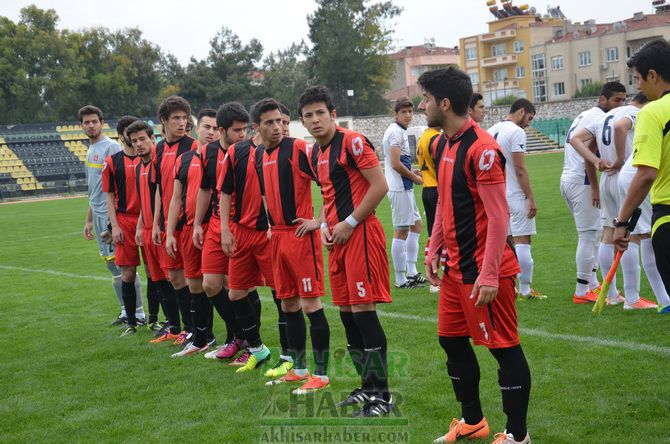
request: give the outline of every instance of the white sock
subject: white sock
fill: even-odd
[[[578,232],[578,242],[576,252],[577,284],[576,282],[575,294],[578,296],[584,296],[589,289],[589,283],[591,279],[594,262],[593,251],[593,243],[596,238],[596,231],[584,231],[582,232]]]
[[[639,246],[633,242],[629,242],[628,249],[622,254],[621,264],[623,272],[623,285],[624,289],[625,303],[629,305],[635,304],[639,300],[640,282]]]
[[[145,316],[142,300],[142,286],[140,277],[138,273],[136,273],[135,281],[136,299],[136,314],[138,318],[144,318]]]
[[[409,231],[406,243],[407,270],[407,275],[411,276],[415,276],[418,272],[416,266],[418,256],[419,248],[419,240],[420,234]]]
[[[598,254],[598,261],[601,269],[604,273],[608,273],[613,263],[614,259],[614,245],[601,243]],[[612,300],[616,300],[618,298],[618,294],[616,286],[616,274],[615,274],[610,285],[609,291],[607,297]]]
[[[395,271],[396,281],[396,285],[404,285],[407,281],[405,273],[406,267],[407,258],[406,247],[406,241],[401,239],[394,238],[392,242],[392,257]]]
[[[589,289],[597,289],[600,285],[597,274],[599,266],[597,258],[600,244],[599,240],[602,239],[602,229],[599,229],[593,239],[593,250],[592,257],[594,258],[592,271],[591,276],[589,282]],[[601,276],[603,273],[602,268],[601,270]],[[605,270],[604,273],[606,274],[608,270]]]
[[[516,244],[515,249],[517,257],[521,270],[519,277],[519,290],[522,295],[526,296],[530,293],[533,270],[533,260],[531,254],[531,244]]]
[[[123,307],[124,303],[123,302],[122,292],[121,275],[120,271],[116,265],[113,260],[109,261],[104,261],[106,266],[110,272],[113,278],[113,288],[115,292],[119,304]]]
[[[642,239],[640,247],[641,249],[642,264],[644,268],[647,279],[655,295],[659,308],[670,306],[670,298],[665,287],[657,268],[651,238],[646,239]]]
[[[118,299],[120,295],[122,295],[122,279],[121,275],[115,276],[117,275],[113,276],[113,287]],[[122,316],[126,316],[125,305],[124,307],[122,296],[120,302],[122,311]]]

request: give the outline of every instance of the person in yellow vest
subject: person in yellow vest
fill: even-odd
[[[421,136],[417,145],[417,160],[423,180],[422,200],[427,221],[428,239],[425,249],[426,254],[429,248],[430,238],[434,221],[438,195],[437,188],[437,176],[432,155],[431,147],[433,143],[442,133],[440,128],[428,127]],[[430,290],[433,293],[437,293],[440,288],[431,285]]]

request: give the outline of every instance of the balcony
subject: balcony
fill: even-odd
[[[503,41],[508,39],[515,38],[517,34],[516,30],[512,29],[506,29],[508,30],[503,30],[491,33],[483,34],[481,35],[480,40],[483,42],[490,42]]]
[[[494,81],[485,81],[483,86],[487,89],[499,90],[519,88],[519,81],[516,79],[506,79],[508,80]]]
[[[487,57],[483,59],[481,64],[483,68],[491,67],[495,67],[509,65],[517,64],[518,60],[518,56],[514,54],[507,54],[503,55]]]

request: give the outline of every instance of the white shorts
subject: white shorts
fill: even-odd
[[[528,218],[527,199],[523,198],[524,199],[508,199],[508,202],[510,214],[509,235],[514,236],[536,235],[536,225],[535,218],[530,219]]]
[[[597,231],[601,228],[600,223],[600,214],[599,209],[593,206],[590,186],[586,185],[566,182],[560,182],[560,192],[574,218],[576,228],[578,232],[589,231]]]
[[[105,243],[101,240],[100,235],[103,231],[107,230],[107,227],[109,223],[109,219],[107,215],[101,215],[94,213],[92,214],[94,234],[98,244],[101,257],[105,260],[115,260],[114,243],[108,244]]]
[[[413,191],[414,190],[405,190],[401,191],[388,191],[388,197],[390,202],[392,214],[392,222],[395,229],[412,227],[417,220],[421,220],[421,218]]]
[[[632,233],[633,234],[650,234],[651,232],[652,208],[649,195],[648,194],[640,207],[641,211],[640,217]],[[624,201],[631,183],[635,174],[618,174],[618,186],[620,203]]]
[[[600,211],[601,219],[601,223],[603,227],[607,227],[614,228],[612,220],[618,216],[620,202],[619,197],[618,174],[612,175],[603,172],[600,177],[600,201],[601,207]]]

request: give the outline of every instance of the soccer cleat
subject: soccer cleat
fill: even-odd
[[[311,376],[308,372],[303,375],[297,375],[293,369],[291,369],[284,375],[274,380],[266,382],[265,386],[270,386],[288,383],[296,383],[305,381],[309,380]]]
[[[666,314],[670,313],[670,305],[663,307],[658,306],[658,313],[661,314]]]
[[[634,304],[630,304],[624,303],[623,310],[634,310],[655,309],[659,306],[651,301],[641,297]]]
[[[530,292],[526,295],[525,295],[518,291],[516,293],[518,298],[522,300],[538,300],[545,299],[548,297],[545,295],[540,293],[536,290],[531,288]]]
[[[494,436],[494,440],[491,444],[532,444],[529,436],[527,433],[522,441],[516,441],[513,435],[505,431],[502,433],[498,433]]]
[[[608,296],[606,299],[606,304],[609,306],[619,305],[625,301],[624,297],[619,293],[616,298],[617,299],[610,299]]]
[[[438,444],[456,442],[459,438],[471,439],[484,439],[488,437],[490,432],[486,418],[482,418],[480,422],[474,425],[470,425],[465,423],[464,419],[459,420],[454,418],[451,423],[447,434],[434,440],[432,444]]]
[[[212,337],[207,339],[207,344],[208,348],[211,347],[212,347],[217,343],[217,339],[214,337]]]
[[[596,302],[598,298],[598,294],[597,294],[592,291],[587,291],[585,295],[581,296],[573,295],[573,303],[578,304],[583,304],[594,303]]]
[[[602,288],[602,284],[601,284],[596,287],[589,290],[591,292],[597,295],[600,295]]]
[[[330,381],[328,377],[325,377],[325,381],[321,376],[312,376],[301,387],[292,391],[293,395],[302,395],[311,393],[319,391],[329,387]]]
[[[147,321],[146,318],[136,318],[136,322],[138,327],[143,327],[147,325]]]
[[[388,415],[394,408],[393,400],[391,397],[389,401],[387,401],[373,396],[364,404],[363,408],[353,414],[352,416],[357,417],[379,417]]]
[[[187,356],[207,351],[208,350],[208,346],[206,345],[202,347],[198,347],[194,345],[192,344],[194,343],[190,343],[187,345],[180,351],[171,355],[172,358]]]
[[[418,274],[411,276],[407,276],[407,280],[412,281],[418,284],[425,284],[427,281],[425,277],[420,273],[416,273]]]
[[[240,367],[245,365],[248,361],[250,356],[250,352],[246,349],[243,353],[238,356],[235,360],[231,361],[228,365],[232,366],[236,366]]]
[[[349,395],[346,399],[338,403],[336,406],[340,408],[367,402],[369,398],[361,388],[355,388]]]
[[[287,374],[293,367],[293,362],[287,361],[283,359],[279,359],[272,368],[268,369],[263,376],[270,378],[276,379],[281,377]]]
[[[162,334],[162,330],[165,328],[158,322],[154,322],[149,324],[148,325],[148,329],[154,333],[155,334]]]
[[[179,334],[173,334],[168,331],[170,330],[167,330],[164,334],[149,341],[151,343],[159,343],[167,341],[172,341],[174,342],[178,337],[179,339]]]
[[[125,337],[130,336],[136,334],[137,330],[135,326],[128,326],[121,334],[119,337]]]
[[[411,280],[407,280],[404,284],[401,285],[395,284],[395,287],[399,289],[409,289],[420,288],[424,287],[424,285],[415,281]]]
[[[217,355],[219,352],[224,346],[219,346],[219,347],[204,354],[204,357],[207,359],[217,359]]]
[[[242,340],[236,339],[227,343],[221,348],[219,350],[216,357],[219,359],[229,359],[234,357],[240,350],[242,346]]]
[[[264,345],[263,345],[261,350],[257,352],[251,353],[245,365],[241,367],[236,370],[237,373],[241,373],[250,371],[254,370],[260,366],[265,362],[271,358],[271,353],[269,349]]]
[[[127,317],[125,316],[120,315],[109,325],[114,326],[120,326],[127,323]]]
[[[192,337],[192,333],[186,331],[182,331],[174,341],[173,344],[176,345],[183,345],[188,342],[188,340]]]

